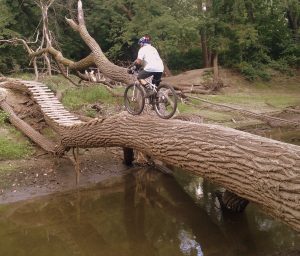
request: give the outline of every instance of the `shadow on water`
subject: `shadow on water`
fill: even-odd
[[[131,174],[99,184],[93,188],[61,194],[36,200],[12,204],[0,207],[0,255],[11,256],[41,256],[57,256],[82,255],[86,256],[101,255],[120,255],[124,256],[151,255],[195,255],[199,256],[234,255],[272,255],[276,252],[299,249],[299,235],[281,224],[267,217],[256,209],[250,206],[243,215],[224,215],[217,206],[212,192],[215,188],[213,185],[199,178],[184,176],[178,172],[177,179],[159,173],[152,169],[133,169]]]

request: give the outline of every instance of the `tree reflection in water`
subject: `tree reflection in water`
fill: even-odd
[[[174,178],[159,173],[152,169],[132,169],[131,174],[102,183],[93,188],[80,190],[49,197],[45,197],[35,201],[19,203],[0,208],[0,255],[13,256],[23,255],[38,256],[53,255],[57,256],[82,255],[86,256],[101,255],[144,256],[167,255],[209,255],[257,255],[261,252],[265,255],[280,248],[287,248],[298,241],[297,234],[277,224],[267,225],[268,230],[259,230],[257,219],[264,219],[258,215],[246,215],[226,216],[215,207],[211,191],[211,184],[198,182],[195,187],[196,191],[203,191],[202,195],[197,197],[190,196],[177,182]],[[274,246],[278,241],[282,241],[278,246]],[[267,227],[264,223],[260,227]],[[280,234],[284,234],[284,240]]]

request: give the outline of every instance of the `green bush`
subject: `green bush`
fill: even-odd
[[[246,79],[250,81],[253,81],[259,78],[260,78],[265,81],[269,81],[271,79],[271,75],[270,74],[267,70],[267,66],[266,65],[258,64],[253,65],[252,63],[245,62],[241,62],[236,66],[237,68]]]
[[[283,59],[282,59],[275,61],[276,60],[271,61],[269,65],[272,69],[276,70],[282,73],[292,75],[291,68],[288,63],[287,60]]]
[[[265,81],[270,81],[271,79],[271,74],[264,68],[260,69],[258,69],[258,74],[259,78],[260,78]]]
[[[250,64],[246,62],[242,62],[237,65],[237,67],[238,69],[245,78],[250,81],[254,81],[258,76],[257,72],[254,67]]]

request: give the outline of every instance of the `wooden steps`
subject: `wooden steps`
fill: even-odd
[[[82,123],[79,119],[67,110],[64,107],[51,90],[45,85],[39,82],[34,81],[18,80],[26,86],[31,93],[33,98],[39,105],[44,115],[54,123],[60,126],[70,126]]]

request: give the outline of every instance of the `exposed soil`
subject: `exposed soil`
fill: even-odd
[[[6,203],[18,201],[53,193],[63,191],[76,189],[80,187],[85,187],[115,176],[125,175],[131,170],[122,163],[123,150],[116,148],[100,148],[96,149],[80,150],[81,170],[79,184],[76,184],[76,174],[73,162],[68,157],[69,153],[65,158],[56,159],[47,155],[41,156],[36,156],[36,158],[0,162],[0,181],[0,203]],[[4,172],[5,168],[12,168],[14,171]]]

